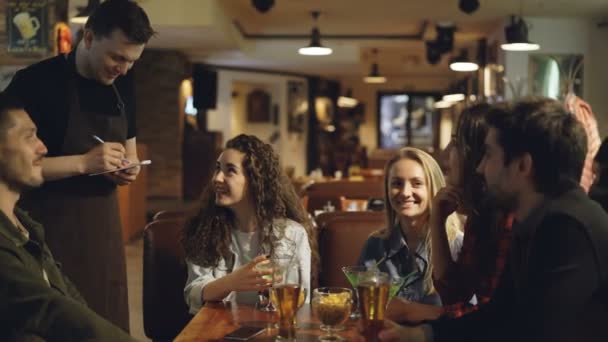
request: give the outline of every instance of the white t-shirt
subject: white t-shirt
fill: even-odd
[[[229,269],[226,260],[221,258],[217,267],[202,267],[187,261],[188,271],[188,278],[184,290],[184,298],[192,314],[196,314],[203,304],[201,296],[204,287],[209,283],[228,274],[234,269],[240,267],[248,262],[241,254],[236,240],[237,234],[232,234],[232,242],[229,248],[235,256],[234,265]],[[307,294],[306,301],[309,302],[311,291],[310,287],[311,269],[311,251],[306,231],[303,226],[293,220],[275,220],[274,224],[283,226],[285,235],[277,243],[274,250],[275,255],[295,256],[299,264],[302,274],[301,282]],[[260,250],[252,250],[252,246],[260,247],[259,236],[248,237],[246,233],[240,233],[238,239],[241,247],[250,258],[259,255]],[[256,291],[232,292],[222,300],[229,301],[237,300],[237,302],[253,304],[259,299]],[[257,239],[257,244],[252,240]]]
[[[240,266],[248,263],[257,256],[258,256],[261,250],[259,240],[259,231],[249,232],[243,232],[237,229],[232,231],[233,244],[236,249],[236,256],[238,257]],[[238,303],[245,303],[252,304],[256,303],[258,296],[257,291],[244,291],[235,293],[235,298]]]

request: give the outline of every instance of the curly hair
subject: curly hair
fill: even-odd
[[[233,149],[244,154],[242,165],[248,182],[249,192],[253,198],[253,202],[256,224],[261,233],[260,244],[266,248],[265,252],[273,255],[276,243],[285,236],[285,225],[276,224],[276,219],[290,219],[302,225],[306,231],[312,254],[312,266],[318,262],[318,254],[316,246],[316,239],[312,224],[292,184],[280,167],[279,159],[270,145],[263,142],[255,136],[242,134],[228,141],[225,149]],[[187,258],[196,264],[205,267],[217,267],[221,259],[230,257],[231,230],[236,228],[236,219],[234,214],[230,209],[216,205],[214,189],[210,181],[203,193],[201,207],[199,213],[186,224],[182,232],[181,242]]]

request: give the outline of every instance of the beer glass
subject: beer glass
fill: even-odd
[[[279,332],[276,340],[283,341],[295,341],[295,317],[298,309],[302,291],[300,266],[295,257],[279,257],[270,259],[273,270],[272,278],[272,286],[270,290],[270,296],[273,304],[279,317]]]
[[[357,290],[360,303],[361,321],[363,328],[363,335],[366,341],[378,341],[377,336],[379,332],[383,327],[390,290],[390,281],[388,273],[377,272],[365,272],[360,275]]]

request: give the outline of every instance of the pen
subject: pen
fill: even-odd
[[[93,139],[94,139],[100,143],[102,143],[102,144],[106,142],[98,136],[96,135],[92,135]]]
[[[102,144],[103,144],[106,142],[98,136],[96,135],[92,135],[92,138],[98,142]],[[125,162],[131,163],[129,159],[124,158],[120,161]]]

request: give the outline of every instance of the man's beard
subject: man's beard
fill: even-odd
[[[504,191],[494,188],[488,187],[485,195],[485,199],[489,201],[491,205],[495,208],[504,210],[506,212],[512,212],[516,209],[518,202],[516,193],[508,193]]]
[[[12,172],[0,172],[0,178],[6,185],[8,189],[16,193],[22,194],[23,193],[32,190],[41,186],[43,181],[30,180],[30,182],[24,181],[20,179],[15,175],[11,173]]]

